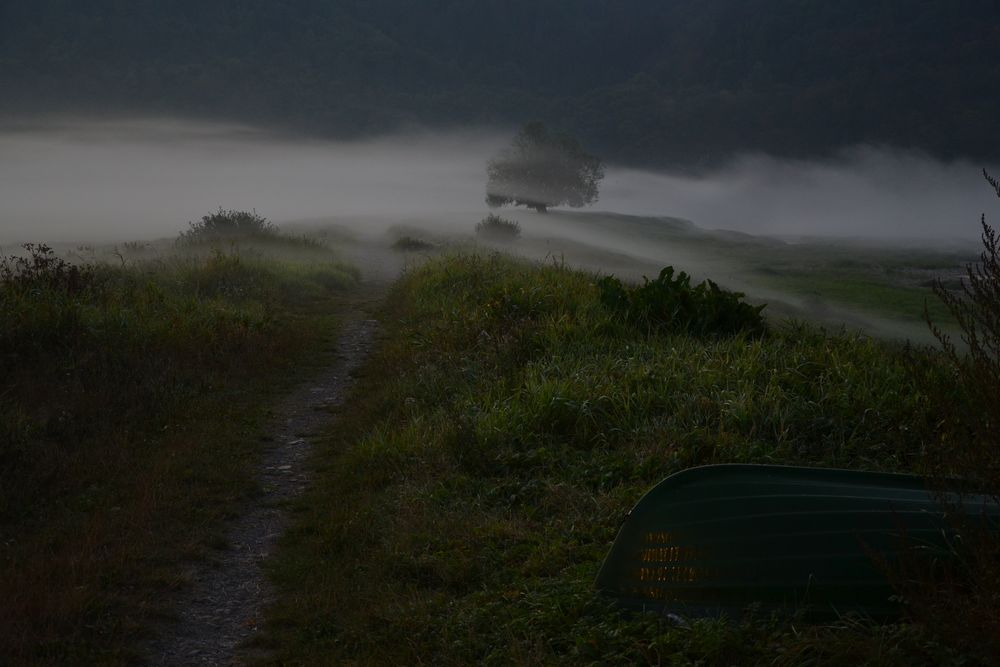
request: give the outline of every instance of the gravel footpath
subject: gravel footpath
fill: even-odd
[[[275,408],[275,419],[270,431],[271,443],[259,463],[258,478],[262,491],[226,529],[226,547],[210,563],[200,563],[189,572],[189,584],[174,602],[178,621],[157,628],[159,637],[142,648],[148,665],[223,665],[242,664],[241,647],[254,635],[267,607],[276,597],[261,567],[288,524],[287,502],[299,496],[308,484],[307,461],[312,448],[309,438],[319,433],[336,418],[328,408],[339,405],[345,398],[352,383],[351,373],[361,365],[370,350],[377,324],[356,310],[346,313],[338,343],[336,360],[321,376],[298,388]]]

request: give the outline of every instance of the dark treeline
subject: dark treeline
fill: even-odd
[[[60,111],[181,113],[276,124],[336,136],[366,135],[409,125],[513,124],[536,118],[572,131],[608,159],[659,164],[704,163],[737,151],[758,149],[785,155],[817,155],[860,142],[919,148],[944,157],[1000,157],[1000,137],[991,127],[1000,98],[1000,0],[475,0],[175,0],[167,4],[158,0],[0,0],[0,112]]]

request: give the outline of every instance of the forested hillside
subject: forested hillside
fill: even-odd
[[[181,113],[275,124],[337,136],[365,135],[409,125],[512,124],[535,118],[567,128],[609,159],[665,165],[705,163],[736,151],[758,149],[786,155],[816,155],[861,142],[921,148],[940,156],[1000,157],[1000,136],[989,126],[1000,99],[1000,0],[658,0],[245,0],[239,3],[222,0],[96,0],[85,3],[68,0],[0,1],[0,112],[76,111]]]

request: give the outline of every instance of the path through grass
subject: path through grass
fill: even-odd
[[[778,325],[765,334],[716,337],[652,332],[615,316],[601,304],[595,276],[557,266],[536,266],[493,254],[443,257],[407,274],[393,290],[381,316],[387,333],[381,349],[366,367],[360,386],[316,458],[317,483],[298,506],[298,517],[271,569],[283,598],[270,614],[268,641],[285,664],[850,664],[936,664],[976,657],[940,643],[933,630],[912,625],[881,626],[850,619],[820,629],[751,615],[739,621],[701,620],[679,627],[653,615],[621,614],[593,592],[593,579],[625,513],[655,482],[687,466],[723,462],[781,463],[899,471],[912,470],[942,417],[911,375],[903,348],[859,335],[827,335],[809,326]]]
[[[263,444],[260,438],[270,402],[320,363],[337,328],[337,304],[356,282],[356,272],[315,247],[308,259],[276,259],[229,244],[219,249],[193,248],[136,262],[75,268],[39,249],[26,261],[10,260],[0,288],[0,595],[0,661],[24,664],[126,663],[150,619],[166,612],[163,593],[182,586],[185,563],[204,558],[219,547],[220,522],[255,493],[253,467]]]

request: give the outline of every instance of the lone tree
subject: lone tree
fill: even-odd
[[[506,205],[525,206],[544,213],[549,207],[563,205],[581,208],[598,200],[598,185],[604,174],[601,160],[585,151],[577,139],[565,133],[549,131],[543,123],[533,122],[525,125],[514,138],[510,146],[487,163],[486,203],[493,208]]]

